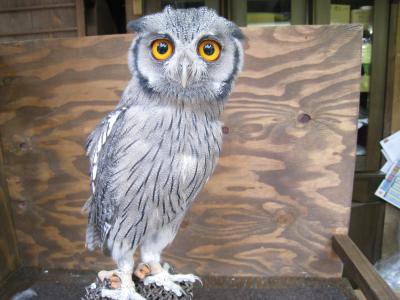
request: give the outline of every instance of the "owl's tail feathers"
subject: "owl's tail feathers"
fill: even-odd
[[[94,251],[96,248],[101,247],[102,243],[99,235],[94,225],[90,224],[88,224],[86,232],[86,248],[91,251]]]
[[[95,224],[95,221],[91,213],[92,197],[92,195],[86,202],[82,209],[83,212],[88,213],[88,222],[86,232],[86,248],[91,251],[95,250],[96,248],[101,246],[102,244],[101,238]]]

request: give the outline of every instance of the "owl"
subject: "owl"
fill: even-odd
[[[171,274],[160,265],[162,250],[173,241],[185,214],[214,171],[221,151],[222,138],[220,118],[227,98],[243,63],[242,32],[235,24],[217,15],[215,11],[204,7],[195,9],[175,9],[167,7],[161,12],[128,23],[128,27],[137,33],[128,52],[128,64],[132,76],[115,110],[108,114],[89,136],[87,146],[91,169],[91,196],[84,207],[88,214],[86,245],[89,250],[100,248],[116,262],[118,269],[101,274],[106,277],[114,274],[120,278],[122,284],[116,289],[104,289],[101,295],[114,299],[144,299],[136,292],[132,277],[134,266],[133,254],[140,248],[142,262],[148,266],[150,273],[144,280],[144,284],[154,283],[180,296],[182,291],[178,283],[182,281],[194,281],[199,278],[191,274]]]

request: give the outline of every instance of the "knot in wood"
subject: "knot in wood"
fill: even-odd
[[[312,119],[310,115],[306,113],[302,113],[297,117],[299,118],[297,118],[300,123],[306,123],[310,121]]]
[[[275,222],[279,224],[280,225],[288,225],[293,223],[295,219],[293,215],[290,213],[281,209],[275,213],[273,217]]]

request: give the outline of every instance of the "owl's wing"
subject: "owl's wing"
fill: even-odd
[[[126,110],[126,107],[123,107],[108,114],[89,136],[87,141],[86,148],[86,152],[90,159],[91,165],[91,182],[92,192],[95,193],[95,180],[97,175],[98,167],[98,163],[99,156],[103,147],[109,136],[114,125],[118,119],[121,114]]]
[[[121,107],[108,114],[89,136],[86,145],[86,152],[90,159],[91,181],[92,196],[87,201],[83,208],[84,211],[88,212],[88,222],[86,236],[86,245],[88,249],[92,250],[98,246],[102,246],[105,237],[110,229],[110,221],[113,217],[115,209],[115,205],[110,197],[106,197],[108,184],[104,184],[104,180],[101,180],[99,174],[106,168],[109,163],[107,156],[103,154],[106,143],[110,143],[113,137],[112,132],[115,132],[115,127],[118,127],[121,121],[121,117],[125,111],[127,107]]]

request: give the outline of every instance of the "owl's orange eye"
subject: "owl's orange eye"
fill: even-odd
[[[220,44],[213,40],[204,40],[199,44],[198,48],[198,52],[201,57],[205,60],[211,62],[216,60],[220,57],[221,48]]]
[[[173,46],[172,42],[167,39],[158,39],[154,41],[153,40],[151,47],[151,51],[154,58],[161,61],[165,60],[171,56],[173,52]]]

